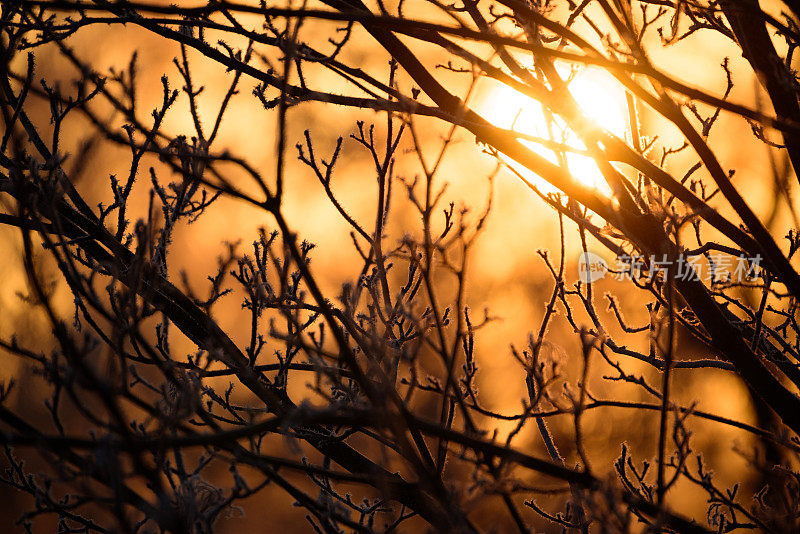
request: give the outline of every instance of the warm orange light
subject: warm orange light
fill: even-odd
[[[565,127],[564,122],[556,118],[549,128],[542,105],[529,97],[505,85],[498,84],[490,91],[479,107],[480,113],[498,127],[511,129],[524,135],[559,143],[578,151],[585,150],[585,146],[573,131]],[[585,116],[599,127],[623,138],[628,130],[626,101],[623,91],[611,75],[599,68],[583,68],[570,80],[569,89]],[[573,152],[566,152],[566,165],[574,176],[583,183],[609,195],[610,190],[595,162],[589,157]],[[519,139],[540,155],[555,163],[559,163],[556,151],[532,139]],[[554,191],[553,187],[513,162],[507,161],[521,174],[545,191]]]

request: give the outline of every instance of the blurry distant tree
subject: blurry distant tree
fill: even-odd
[[[800,244],[796,197],[800,164],[800,87],[792,62],[800,40],[797,3],[750,0],[458,0],[410,0],[366,6],[361,0],[185,4],[9,0],[0,14],[0,169],[0,225],[18,249],[27,284],[15,288],[30,318],[45,317],[54,342],[34,347],[11,335],[0,339],[3,360],[21,359],[28,379],[25,392],[6,382],[0,391],[0,438],[6,451],[2,483],[33,497],[18,523],[31,530],[40,522],[64,532],[212,532],[247,499],[280,514],[298,514],[257,498],[279,488],[302,512],[299,530],[323,532],[519,530],[705,532],[800,530],[800,324],[800,276],[793,260]],[[465,303],[468,255],[491,209],[472,216],[445,201],[440,164],[459,129],[472,133],[481,149],[520,177],[556,214],[562,237],[561,256],[540,253],[553,288],[527,347],[510,350],[529,395],[512,414],[485,408],[475,384],[481,361],[473,340],[491,316],[473,317]],[[361,263],[340,290],[312,265],[313,247],[291,228],[286,198],[290,157],[318,177],[320,191],[347,223]],[[225,197],[262,210],[271,221],[248,248],[231,244],[202,289],[168,275],[179,231]],[[719,57],[728,89],[716,94],[675,78],[652,59],[651,46],[668,47],[698,33],[720,36],[737,44],[772,106],[734,104],[728,97],[735,83],[727,59]],[[572,285],[564,271],[570,220],[584,250],[606,248],[627,271],[624,291],[647,296],[650,324],[629,326],[613,296],[606,297],[611,315],[601,314],[591,281]],[[660,422],[655,448],[638,460],[626,445],[613,465],[596,465],[581,425],[599,409],[652,413]],[[670,390],[678,377],[722,372],[739,376],[752,394],[759,416],[755,426],[679,404]],[[73,42],[94,26],[113,27],[114,36],[150,34],[167,50],[178,51],[171,78],[130,59],[127,68],[105,72]],[[245,88],[274,120],[277,144],[274,166],[265,169],[217,140],[230,103]],[[469,105],[469,92],[480,78],[489,78],[541,104],[552,137],[543,140],[494,124]],[[758,449],[748,451],[747,485],[721,486],[694,445],[688,421],[704,426],[727,425],[757,436]],[[568,89],[571,75],[588,65],[607,71],[626,93],[629,135],[618,136],[587,118]],[[708,138],[721,116],[746,122],[773,162],[772,170],[735,179]],[[288,138],[293,110],[311,101],[376,111],[384,118],[373,126],[361,121],[321,143],[324,131]],[[344,158],[364,158],[372,164],[377,193],[372,221],[357,220],[339,199],[332,175]],[[555,313],[564,315],[578,339],[578,376],[564,376],[549,326]],[[201,64],[224,65],[230,81],[210,116],[201,111]],[[248,339],[232,339],[214,319],[221,300],[242,297],[241,320],[251,325]],[[129,168],[104,180],[91,163],[99,145],[126,149]],[[569,169],[571,151],[593,158],[609,192],[588,184]],[[401,241],[388,239],[389,213],[405,201],[417,219]],[[695,487],[708,499],[705,517],[671,500],[675,487]],[[433,159],[421,136],[420,120],[449,127]],[[755,183],[775,199],[770,213],[756,213],[743,195]],[[405,146],[418,156],[418,179],[401,179],[394,168]],[[684,141],[669,147],[656,140],[660,121],[670,123]],[[391,63],[388,75],[371,71],[356,58],[378,54]],[[618,394],[601,399],[588,384],[599,372]],[[151,110],[140,94],[160,77],[160,102]],[[519,435],[534,432],[546,456],[517,445]],[[170,114],[183,114],[193,131],[180,135],[168,127]],[[72,84],[57,83],[56,62],[74,69]],[[650,351],[638,352],[620,338],[641,335]],[[572,418],[571,432],[556,433],[553,418]],[[195,344],[191,355],[173,348],[179,335]],[[694,339],[691,350],[677,350],[678,333]],[[104,200],[94,207],[88,199],[101,182]],[[74,314],[55,302],[69,290]],[[646,377],[629,365],[633,362],[653,367]],[[505,436],[491,433],[501,422],[513,430]]]

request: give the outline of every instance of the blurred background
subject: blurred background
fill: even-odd
[[[469,209],[469,220],[477,220],[493,190],[492,210],[470,256],[467,302],[475,317],[488,313],[493,319],[475,337],[480,399],[485,408],[505,414],[519,413],[526,397],[525,372],[512,355],[511,347],[525,348],[530,335],[539,329],[555,281],[536,251],[545,250],[556,263],[560,246],[558,215],[507,168],[489,182],[498,160],[484,152],[469,133],[457,131],[435,179],[438,186],[448,185],[442,202]],[[333,190],[351,217],[369,227],[377,209],[377,188],[372,158],[350,137],[359,121],[375,125],[376,136],[386,136],[386,114],[317,102],[303,102],[288,109],[285,215],[301,238],[316,244],[310,267],[329,295],[338,295],[342,284],[356,282],[362,264],[349,236],[350,227],[336,211],[312,172],[297,160],[295,146],[309,129],[319,158],[328,159],[339,137],[345,137],[333,179]],[[126,69],[133,53],[138,55],[138,114],[145,122],[162,97],[161,76],[167,75],[175,89],[183,85],[172,59],[181,57],[176,44],[133,25],[96,25],[84,28],[65,43],[99,73]],[[190,285],[201,289],[231,242],[247,250],[262,227],[272,231],[274,223],[264,211],[224,196],[194,223],[176,228],[169,261],[170,278],[175,282],[185,273]],[[653,31],[645,42],[652,62],[674,77],[719,96],[726,90],[726,74],[720,64],[727,57],[734,85],[729,100],[754,107],[764,99],[740,50],[722,35],[701,31],[667,47]],[[723,112],[707,140],[726,169],[735,169],[735,182],[757,214],[770,219],[779,236],[791,219],[771,188],[769,148],[754,136],[747,122]],[[267,111],[251,93],[257,82],[245,76],[232,100],[213,150],[243,157],[271,182],[276,172],[277,112]],[[585,414],[582,422],[593,471],[610,476],[624,441],[636,460],[653,460],[658,432],[658,412],[600,407]],[[53,347],[47,319],[23,300],[27,290],[19,232],[0,226],[0,336],[46,352]],[[738,482],[750,493],[762,482],[745,459],[759,443],[748,432],[690,417],[693,449],[701,453],[722,488]],[[679,404],[755,425],[758,418],[746,386],[731,373],[717,370],[676,370],[673,391]],[[218,532],[264,531],[308,532],[302,511],[279,488],[270,488],[238,504],[241,508],[216,522]],[[470,93],[469,104],[494,124],[537,135],[543,131],[538,104],[482,78]],[[595,303],[602,320],[619,344],[647,353],[648,337],[621,333],[603,295],[615,296],[627,324],[639,326],[649,322],[648,295],[608,275],[594,284]],[[580,72],[575,76],[573,93],[589,117],[618,135],[627,137],[624,91],[602,72]],[[75,184],[91,206],[110,203],[109,175],[126,176],[130,165],[130,149],[102,141],[91,150]],[[407,131],[396,162],[393,207],[387,243],[397,243],[404,235],[421,236],[420,221],[400,180],[409,182],[422,173]],[[0,352],[0,379],[18,382],[10,406],[47,426],[50,418],[41,402],[42,381],[14,356]],[[547,332],[548,350],[559,360],[562,381],[574,387],[581,373],[580,340],[559,309]],[[194,51],[188,51],[194,79],[204,84],[199,115],[212,120],[234,74]],[[339,59],[388,81],[389,57],[358,26]],[[602,378],[615,373],[597,357],[590,368],[589,388],[596,397],[656,403],[639,387]],[[36,76],[69,92],[70,81],[80,76],[53,45],[36,49]],[[213,316],[233,339],[245,344],[250,331],[240,292],[235,291],[219,302]],[[681,135],[642,105],[639,109],[644,135],[657,138],[649,156],[657,163],[661,148],[681,146]],[[153,165],[164,183],[174,178],[164,164],[149,156],[142,166],[132,202],[131,221],[146,215],[150,183],[143,171]],[[434,118],[413,118],[425,158],[434,160],[449,127]],[[13,520],[32,504],[27,496],[0,485],[0,531],[19,531]],[[705,494],[685,482],[670,491],[667,502],[687,515],[706,516]],[[547,420],[567,464],[577,463],[572,417],[562,416]],[[478,500],[473,517],[479,525],[502,532],[510,527],[495,500]],[[192,136],[194,128],[183,93],[164,121],[164,132]],[[63,153],[74,154],[93,131],[87,121],[74,113],[65,126]],[[567,284],[577,283],[581,245],[575,225],[565,220]],[[324,50],[338,23],[307,19],[300,32],[301,39]],[[72,297],[44,254],[41,269],[57,285],[55,303],[65,319],[74,313]],[[336,93],[360,94],[331,73],[322,70],[306,73],[309,85]],[[453,93],[465,96],[473,77],[439,68],[433,71]],[[546,457],[541,438],[530,423],[513,443],[535,456]],[[619,360],[626,371],[658,385],[658,374],[637,359]],[[445,64],[448,58],[438,50],[404,39],[428,65]],[[683,332],[678,339],[679,359],[710,357]],[[48,105],[40,99],[27,110],[44,133],[50,130]],[[688,153],[669,159],[667,171],[680,178],[695,161]],[[431,6],[417,2],[405,12],[423,20],[443,20]],[[173,331],[172,348],[175,353],[194,353],[195,346]],[[591,166],[576,160],[573,170],[589,183],[598,180]],[[485,423],[501,439],[514,429],[515,421]],[[535,497],[538,503],[559,511],[565,495]],[[615,258],[590,238],[588,248],[613,264]],[[554,531],[528,510],[525,516],[538,531]],[[408,95],[413,87],[403,72],[398,73],[398,88]],[[243,189],[254,186],[234,170],[228,178]],[[583,35],[593,35],[586,21],[578,20],[574,29]],[[105,109],[110,124],[119,129],[125,121]],[[210,483],[229,483],[229,475],[220,468],[217,481],[206,475]],[[554,482],[526,473],[531,485]],[[296,380],[294,397],[303,398],[305,385]],[[590,6],[586,15],[601,21],[601,12]],[[228,378],[207,379],[224,390]],[[243,46],[233,35],[223,37],[230,46]],[[242,17],[242,24],[259,27],[258,20]],[[577,314],[577,322],[591,326],[586,315]],[[52,525],[37,523],[37,532],[47,532]],[[262,47],[257,50],[275,59],[275,51]],[[548,184],[533,178],[535,184],[548,193]],[[403,270],[397,271],[397,285],[405,282]],[[453,282],[442,275],[443,290]],[[209,31],[208,42],[222,37]]]

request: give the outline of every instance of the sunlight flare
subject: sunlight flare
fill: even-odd
[[[569,171],[582,183],[608,195],[610,190],[594,160],[582,153],[586,148],[575,132],[565,126],[564,121],[557,117],[548,120],[547,112],[539,102],[506,85],[496,83],[482,101],[479,110],[492,124],[521,134],[520,141],[538,154],[557,164],[565,164]],[[626,99],[623,91],[611,75],[599,68],[584,68],[575,74],[569,82],[569,91],[577,102],[584,116],[601,128],[623,139],[628,133]],[[508,158],[503,158],[518,172],[546,192],[556,191],[554,187]],[[564,154],[563,161],[558,158],[562,150]],[[568,78],[568,72],[561,77]]]

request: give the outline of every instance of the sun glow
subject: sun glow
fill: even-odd
[[[520,141],[537,153],[554,163],[565,164],[569,171],[581,182],[605,194],[610,194],[610,190],[594,160],[582,153],[586,148],[575,132],[568,128],[560,117],[548,122],[545,111],[540,103],[506,85],[498,84],[490,90],[480,106],[480,111],[493,125],[523,134]],[[624,93],[612,76],[599,68],[584,68],[569,80],[569,90],[585,117],[601,128],[624,139],[628,131],[627,106]],[[555,191],[554,187],[511,160],[505,161],[522,175],[547,192]],[[560,162],[558,153],[564,149],[564,158]]]

